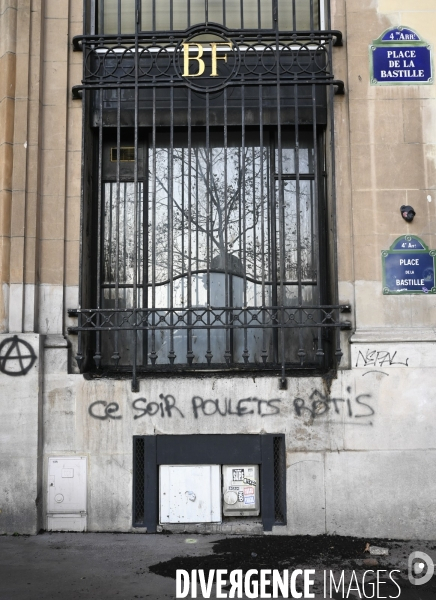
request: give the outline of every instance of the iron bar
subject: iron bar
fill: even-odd
[[[188,246],[187,293],[188,323],[191,319],[192,297],[192,240],[192,227],[193,223],[192,216],[192,139],[192,93],[190,89],[188,91],[188,164],[188,218],[187,222],[188,226]],[[188,365],[192,366],[194,355],[192,341],[193,343],[193,333],[191,328],[188,328],[187,335],[187,359]]]

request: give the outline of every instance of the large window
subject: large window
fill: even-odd
[[[104,309],[130,309],[135,306],[152,309],[150,323],[162,321],[175,326],[141,332],[137,364],[172,365],[278,364],[282,336],[287,362],[299,362],[297,350],[313,359],[317,331],[271,327],[297,315],[292,307],[319,305],[321,292],[320,271],[318,208],[315,198],[315,172],[317,168],[312,131],[304,129],[299,133],[299,151],[295,145],[295,129],[283,129],[284,140],[279,154],[276,130],[232,127],[225,132],[220,128],[186,130],[180,129],[158,131],[154,145],[151,132],[141,132],[145,138],[139,149],[145,176],[135,187],[133,180],[134,148],[120,147],[120,160],[124,155],[132,161],[130,175],[125,161],[123,179],[117,182],[113,161],[118,149],[107,142],[104,154],[106,166],[102,194],[102,279],[101,302]],[[114,352],[120,356],[120,364],[132,364],[132,332],[118,339],[105,333],[103,345],[103,363],[108,365]],[[290,307],[280,314],[270,307]]]
[[[261,29],[298,30],[307,31],[319,28],[322,7],[317,0],[122,0],[100,0],[98,6],[98,25],[99,33],[110,34],[132,34],[138,25],[142,31],[161,31],[184,30],[198,23],[216,23],[231,29]]]
[[[90,3],[90,33],[80,39],[84,57],[83,93],[84,115],[83,221],[81,307],[70,314],[78,314],[78,362],[85,370],[133,371],[134,382],[138,372],[159,372],[247,370],[279,371],[283,380],[290,370],[329,370],[341,353],[339,347],[340,311],[335,290],[334,157],[325,150],[333,148],[331,99],[336,82],[331,72],[331,46],[338,32],[316,31],[319,24],[319,4],[313,1],[200,1],[181,2],[108,2]],[[123,34],[123,21],[136,11],[150,31]],[[198,21],[192,53],[183,29]],[[277,14],[288,30],[283,32],[271,27]],[[297,32],[290,37],[298,15],[305,14]],[[231,33],[221,27],[231,18],[235,31]],[[104,36],[92,31],[97,17]],[[212,12],[217,25],[208,26]],[[220,54],[212,66],[218,42]],[[244,19],[250,12],[253,25]],[[170,38],[164,28],[173,28]]]

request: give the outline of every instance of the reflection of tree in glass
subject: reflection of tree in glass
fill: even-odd
[[[268,186],[266,178],[266,166],[268,162],[268,149],[263,150],[263,173],[260,148],[213,148],[208,150],[204,148],[193,148],[190,152],[185,148],[175,148],[172,153],[167,149],[158,149],[156,164],[156,262],[157,280],[167,279],[170,268],[170,226],[172,217],[173,258],[173,275],[187,273],[189,260],[192,271],[205,270],[209,264],[211,270],[224,271],[226,265],[228,271],[261,279],[263,270],[269,267],[268,245],[264,243],[262,235],[262,218],[264,227],[263,235],[268,237]],[[264,177],[262,194],[261,177]],[[150,218],[150,243],[152,223]]]
[[[171,265],[173,277],[187,274],[189,261],[192,272],[209,270],[231,273],[260,281],[271,281],[271,200],[269,196],[269,150],[256,147],[241,148],[237,147],[204,149],[195,147],[190,152],[185,148],[174,148],[173,153],[166,148],[156,150],[156,172],[155,235],[153,235],[153,173],[151,173],[148,223],[149,229],[149,282],[151,278],[152,249],[154,244],[156,261],[156,283],[170,279]],[[135,252],[138,260],[138,282],[142,281],[143,252],[142,243],[143,235],[142,184],[139,184],[137,217],[138,235],[136,241],[134,236],[135,204],[134,183],[121,181],[118,200],[116,183],[106,183],[104,190],[103,266],[105,283],[114,283],[118,275],[119,283],[133,284]],[[285,180],[283,184],[283,212],[279,210],[278,180],[275,182],[277,210],[276,216],[277,264],[280,265],[280,236],[281,216],[284,223],[285,249],[284,275],[286,281],[317,279],[313,261],[313,216],[312,211],[313,181],[299,181],[300,217],[300,238],[298,243],[297,220],[297,190],[295,181]],[[280,266],[277,273],[280,280]]]
[[[297,185],[295,181],[284,181],[284,217],[286,226],[285,237],[285,281],[297,281],[300,277],[301,281],[316,280],[316,269],[313,262],[314,258],[313,217],[312,210],[313,182],[302,179],[299,183],[299,209],[300,219],[299,223],[300,231],[300,239],[298,239],[297,224]]]
[[[156,163],[156,281],[168,280],[173,261],[173,276],[187,273],[189,260],[192,272],[209,268],[213,271],[227,271],[259,280],[272,280],[271,267],[271,205],[269,176],[270,162],[269,148],[253,147],[237,147],[219,148],[175,148],[172,152],[166,148],[157,150]],[[312,181],[299,181],[300,212],[300,252],[298,252],[296,181],[283,181],[283,213],[279,212],[278,181],[276,185],[277,198],[276,229],[277,264],[280,265],[280,220],[284,221],[285,280],[312,279],[316,276],[313,265],[312,204]],[[151,252],[153,220],[150,213],[149,222],[150,229],[149,240]],[[149,205],[151,210],[153,200],[151,195]]]
[[[119,196],[117,184],[108,182],[104,184],[103,245],[103,278],[105,283],[114,283],[117,279],[119,283],[134,284],[134,271],[135,251],[137,252],[138,268],[138,281],[142,266],[142,183],[138,184],[137,198],[135,198],[134,183],[130,182],[119,182]],[[138,233],[137,241],[135,238],[135,205],[139,206],[136,217],[138,221],[137,225]]]

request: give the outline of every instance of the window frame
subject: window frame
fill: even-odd
[[[324,211],[325,197],[325,187],[322,174],[325,169],[322,148],[323,130],[316,132],[318,142],[317,147],[318,156],[315,161],[313,154],[310,162],[311,166],[310,172],[297,175],[297,170],[289,171],[279,176],[277,161],[277,143],[276,132],[273,127],[269,127],[264,130],[264,136],[269,138],[268,142],[263,146],[269,157],[264,166],[269,182],[269,189],[265,190],[266,198],[265,207],[266,229],[264,233],[270,241],[265,245],[268,249],[266,262],[263,267],[270,273],[269,277],[254,276],[247,272],[247,264],[244,256],[247,245],[245,235],[241,232],[239,238],[240,245],[239,251],[231,255],[240,261],[243,272],[239,274],[235,272],[227,265],[222,268],[216,267],[216,259],[219,255],[214,255],[212,247],[213,231],[210,235],[210,255],[202,259],[207,263],[199,270],[189,266],[186,270],[182,265],[182,273],[174,272],[174,262],[171,269],[168,264],[168,273],[163,276],[164,283],[157,277],[153,280],[153,270],[150,261],[150,248],[146,248],[147,240],[153,240],[153,232],[138,231],[138,239],[142,237],[143,243],[138,246],[140,251],[142,247],[142,255],[138,252],[137,300],[136,305],[140,308],[163,309],[161,310],[177,309],[179,317],[183,311],[191,311],[194,319],[193,327],[186,332],[188,336],[192,335],[198,342],[205,333],[206,329],[199,329],[199,324],[195,320],[196,311],[201,311],[202,307],[210,306],[212,311],[212,322],[220,327],[220,311],[225,311],[230,320],[229,327],[224,328],[225,338],[230,337],[226,342],[226,359],[221,353],[221,361],[211,360],[209,365],[217,369],[223,369],[228,368],[235,369],[243,367],[244,363],[250,368],[258,368],[263,364],[263,370],[277,371],[279,367],[277,358],[280,354],[279,347],[279,335],[286,335],[286,348],[290,342],[291,331],[268,329],[271,340],[264,339],[262,343],[262,353],[258,348],[257,359],[252,356],[256,349],[252,337],[257,330],[247,327],[247,336],[244,332],[245,342],[244,354],[237,353],[237,339],[241,345],[241,330],[231,326],[231,321],[235,314],[243,314],[243,307],[251,306],[249,314],[254,318],[254,325],[257,326],[255,307],[258,307],[258,317],[262,315],[261,306],[265,305],[262,299],[269,298],[266,302],[266,306],[287,306],[291,310],[296,301],[299,286],[313,290],[314,299],[312,303],[316,305],[327,303],[324,273],[325,269],[322,263],[325,252],[320,252],[320,247],[324,246],[326,234],[319,215]],[[296,273],[296,279],[287,277],[281,285],[281,271],[280,260],[279,249],[280,245],[279,216],[279,206],[277,184],[285,187],[288,182],[296,182],[299,178],[301,188],[307,180],[313,183],[310,195],[310,220],[312,232],[311,242],[315,247],[315,252],[311,260],[315,262],[315,279],[306,280],[301,274]],[[120,232],[111,243],[109,252],[112,258],[105,251],[107,240],[105,221],[107,206],[105,199],[105,190],[108,185],[116,196],[118,186],[122,197],[125,185],[134,186],[133,175],[133,164],[130,172],[124,167],[123,172],[119,174],[118,181],[116,170],[108,156],[112,156],[113,144],[116,144],[116,136],[109,131],[108,141],[103,141],[103,161],[107,170],[103,168],[101,184],[102,188],[101,219],[101,249],[99,254],[101,262],[100,271],[103,274],[101,278],[101,294],[100,303],[102,308],[107,310],[116,309],[132,310],[133,305],[125,306],[121,299],[123,292],[125,297],[134,293],[133,276],[129,277],[131,283],[122,280],[122,276],[112,277],[110,282],[105,280],[105,264],[112,264],[111,270],[118,270],[118,262],[113,256],[113,249],[122,255],[123,249],[117,249],[117,239],[120,244],[126,244],[126,234],[122,231],[126,229],[125,219],[118,214],[123,212],[122,201],[119,209],[112,209],[112,199],[110,204],[111,208],[111,215],[109,220],[111,233],[116,227]],[[161,286],[168,286],[168,281],[181,279],[186,281],[186,290],[189,286],[189,277],[193,285],[194,277],[198,277],[196,286],[200,285],[200,280],[207,281],[207,289],[211,288],[211,297],[203,300],[200,304],[187,300],[188,305],[179,305],[175,299],[176,290],[174,290],[173,301],[167,306],[158,300],[162,293],[157,295],[157,300],[153,301],[149,294],[153,287],[153,281],[155,281],[154,289],[159,290]],[[138,221],[143,224],[152,222],[152,214],[147,214],[147,202],[151,209],[152,201],[150,190],[153,175],[149,166],[151,158],[147,150],[153,148],[150,142],[151,130],[148,133],[141,131],[139,137],[143,140],[137,151],[142,150],[141,164],[139,171],[143,174],[138,179],[138,185],[143,190],[141,198],[137,200],[142,203],[142,219],[138,212]],[[172,350],[173,358],[175,367],[196,370],[208,368],[198,353],[191,361],[185,360],[180,361],[180,350],[176,353]],[[143,347],[142,360],[137,365],[142,369],[150,370],[149,360],[143,360],[147,353],[146,348],[152,347],[153,355],[158,349],[160,344],[149,340],[142,339],[138,347]],[[228,288],[228,296],[219,303],[214,302],[212,291],[214,285],[219,285],[218,278],[222,278]],[[158,351],[158,357],[151,371],[164,371],[168,370],[164,365]],[[170,149],[172,153],[171,161],[175,161],[174,146],[172,149],[158,140],[157,148],[166,151],[169,159]],[[262,293],[258,300],[247,302],[252,284],[256,294]],[[290,290],[295,299],[288,304],[280,297],[281,292],[287,296]],[[293,145],[289,142],[283,151],[288,151],[288,157],[295,158]],[[235,302],[235,296],[231,285],[241,287],[239,302]],[[288,238],[291,227],[291,223],[287,221],[287,225],[283,228],[284,238],[283,242]],[[102,350],[101,366],[105,368],[110,368],[104,350]],[[245,220],[241,220],[241,208],[234,207],[239,213],[239,224],[243,226],[249,216],[245,215]],[[216,338],[220,332],[210,329],[209,346],[212,338]],[[242,148],[235,144],[238,135],[236,131],[233,144],[226,148],[227,152],[231,148]],[[314,149],[310,144],[309,136],[307,136],[308,159]],[[111,345],[109,341],[101,346],[106,349],[106,355]],[[289,138],[294,128],[289,127],[285,129]],[[303,139],[302,130],[312,134],[312,129],[300,129],[300,135]],[[198,232],[192,226],[192,237],[199,236]],[[212,340],[212,345],[218,348],[220,343]],[[129,145],[128,138],[124,137],[124,141],[120,143]],[[187,351],[193,351],[192,342],[188,346]],[[169,135],[165,127],[163,140]],[[192,218],[187,211],[186,216],[187,221]],[[158,243],[156,238],[154,245],[158,247],[163,245]],[[174,239],[174,235],[170,236],[168,231],[168,239]],[[115,299],[115,303],[109,302],[109,298]],[[182,329],[178,333],[180,338],[184,330]],[[251,198],[249,189],[247,193],[247,198]],[[303,335],[308,335],[310,331],[305,331]],[[213,358],[216,359],[216,350],[213,354]],[[303,345],[310,344],[307,339]],[[316,194],[314,187],[319,187]],[[159,219],[157,223],[161,223],[163,219]],[[296,230],[302,229],[300,224]],[[300,338],[300,345],[304,342]],[[238,134],[242,133],[241,127]],[[197,148],[202,148],[201,143]],[[226,205],[223,210],[228,210]],[[132,222],[132,214],[129,221]],[[130,259],[130,265],[134,261]],[[164,335],[162,329],[160,335]],[[124,353],[120,353],[121,359]],[[124,364],[122,359],[120,365]],[[286,362],[291,364],[292,360]],[[115,224],[112,227],[112,220]],[[119,298],[118,303],[115,298]],[[157,313],[158,318],[161,313]],[[245,149],[249,148],[248,144]]]
[[[118,156],[121,148],[121,120],[125,121],[129,111],[121,108],[121,98],[128,99],[128,89],[135,90],[129,113],[134,120],[134,145],[136,150],[143,116],[139,109],[142,90],[149,89],[155,103],[158,86],[168,86],[169,80],[151,84],[142,80],[144,73],[138,69],[139,49],[145,44],[154,44],[152,36],[137,31],[134,35],[103,36],[95,34],[95,1],[84,1],[85,32],[92,33],[74,38],[75,49],[84,51],[84,72],[82,85],[73,90],[75,97],[81,97],[83,104],[83,146],[81,238],[80,303],[78,308],[69,310],[69,317],[78,317],[77,326],[69,327],[69,333],[79,335],[76,361],[82,371],[101,371],[101,332],[111,329],[116,337],[123,328],[138,330],[146,328],[137,305],[129,316],[107,315],[102,308],[101,299],[96,297],[93,277],[101,278],[101,250],[99,242],[102,232],[100,219],[97,229],[94,223],[96,214],[101,215],[102,198],[101,185],[95,181],[102,181],[102,159],[103,133],[106,127],[116,126]],[[322,336],[328,332],[330,349],[328,362],[317,371],[321,372],[336,367],[342,355],[340,348],[340,330],[350,324],[340,322],[340,313],[350,307],[338,304],[335,207],[334,125],[333,101],[334,93],[343,91],[343,83],[335,80],[331,68],[332,46],[341,42],[341,32],[328,30],[319,32],[310,31],[310,48],[313,42],[324,48],[328,59],[324,68],[311,74],[302,67],[301,75],[291,75],[282,84],[281,77],[277,77],[277,110],[281,105],[280,86],[287,86],[294,96],[294,105],[286,108],[289,114],[294,110],[296,129],[300,126],[300,119],[312,112],[314,130],[318,131],[321,122],[316,119],[320,109],[318,90],[325,87],[327,93],[326,116],[328,122],[322,144],[324,160],[318,182],[325,182],[325,202],[322,207],[326,238],[328,229],[331,235],[325,244],[326,304],[318,307],[320,317],[316,317],[300,303],[297,313],[307,321],[298,326],[319,328],[317,356],[326,356],[321,346]],[[273,42],[271,50],[279,61],[282,39],[289,44],[288,57],[295,51],[295,43],[301,48],[306,45],[307,32],[296,31],[292,36],[293,41],[289,43],[289,34],[274,33],[262,31],[251,38],[260,41],[262,34]],[[124,71],[121,75],[131,79],[121,80],[118,70],[106,77],[106,71],[92,72],[92,56],[104,66],[111,52]],[[281,385],[285,387],[288,374],[313,374],[317,372],[312,366],[310,371],[304,368],[304,350],[300,357],[300,367],[289,371],[284,359],[284,346],[283,348],[280,375]],[[108,93],[117,100],[116,118],[103,112]],[[132,374],[132,389],[138,389],[138,368],[135,349],[135,357],[130,370]],[[272,372],[255,363],[242,370],[264,374]],[[119,354],[114,352],[114,375],[120,377]],[[117,54],[112,51],[114,47],[124,48],[130,45],[131,50]],[[179,374],[184,371],[170,361],[170,371]],[[260,89],[275,85],[272,78],[260,84]],[[246,84],[242,78],[236,85],[244,93]],[[238,37],[250,39],[254,32],[243,33]],[[88,259],[92,255],[97,256],[97,265]],[[134,182],[138,182],[138,168],[135,167]],[[311,92],[304,104],[304,90]],[[282,128],[282,120],[277,116],[278,130]],[[327,23],[330,24],[329,6],[327,2]],[[189,99],[197,93],[188,90]],[[131,61],[123,67],[125,56]],[[209,98],[211,92],[206,88],[205,97]],[[278,179],[284,181],[283,173],[279,172]],[[326,180],[327,170],[332,175]],[[154,120],[153,128],[155,136],[156,124]],[[120,169],[116,178],[120,181]],[[178,81],[175,88],[183,85]],[[296,180],[303,179],[297,175]]]
[[[133,15],[134,27],[130,30],[123,31],[122,22],[122,0],[90,0],[90,12],[89,16],[90,28],[89,33],[103,35],[132,35],[138,33],[153,32],[158,33],[168,31],[182,31],[198,24],[191,21],[188,16],[186,28],[180,29],[172,28],[170,24],[166,29],[157,29],[155,23],[155,16],[153,16],[153,27],[147,28],[142,26],[145,0],[127,0],[133,4]],[[261,0],[257,0],[258,8],[258,19],[261,29],[273,31],[287,29],[280,25],[280,2],[288,1],[292,6],[292,31],[296,32],[302,29],[298,27],[298,19],[299,15],[298,4],[301,0],[268,0],[271,5],[271,19],[272,27],[262,27],[262,17]],[[309,27],[305,28],[306,31],[317,30],[322,30],[326,28],[326,0],[308,0],[309,10]],[[106,1],[118,5],[117,26],[117,31],[106,32],[101,30],[100,24],[104,19],[104,5]],[[240,6],[241,19],[240,28],[219,22],[219,24],[230,29],[254,29],[243,26],[242,22],[244,9],[243,4],[244,0],[237,0]],[[155,12],[155,6],[158,0],[151,0]],[[234,0],[222,0],[223,6],[227,3]],[[174,0],[168,0],[171,8]],[[223,7],[223,22],[226,11]],[[205,17],[209,16],[205,6]],[[315,27],[315,16],[318,22]],[[207,7],[207,0],[204,1]]]

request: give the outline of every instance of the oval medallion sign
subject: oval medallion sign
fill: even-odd
[[[187,38],[179,43],[175,51],[175,69],[178,75],[191,88],[197,91],[207,92],[216,91],[224,88],[235,76],[239,70],[240,56],[238,45],[227,37],[225,28],[214,25],[201,25],[191,29]]]

